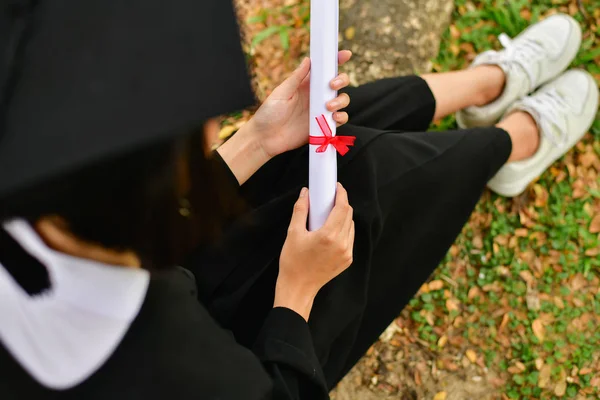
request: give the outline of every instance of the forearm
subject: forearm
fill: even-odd
[[[260,145],[259,137],[259,133],[253,130],[253,126],[252,121],[249,121],[230,139],[216,150],[235,176],[239,184],[242,185],[257,171],[270,160],[269,156]]]

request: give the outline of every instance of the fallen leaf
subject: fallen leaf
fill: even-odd
[[[468,349],[465,354],[468,359],[471,363],[475,363],[477,360],[477,355],[475,351],[471,349]]]
[[[600,233],[600,213],[593,218],[593,219],[590,225],[589,230],[592,233]]]
[[[511,374],[515,375],[520,373],[521,372],[522,372],[517,366],[513,365],[509,367],[508,367],[507,371]]]
[[[483,286],[482,289],[485,292],[498,292],[502,291],[502,288],[500,284],[496,281],[495,283],[489,284]]]
[[[538,381],[538,387],[543,389],[549,387],[550,380],[552,372],[552,367],[549,365],[544,365],[541,369],[539,374]]]
[[[447,392],[439,392],[434,396],[433,400],[446,400],[447,396]]]
[[[476,286],[472,286],[469,290],[468,295],[468,299],[471,300],[481,295],[481,293],[480,289]]]
[[[417,370],[415,370],[414,377],[415,383],[417,386],[421,386],[422,382],[421,376],[419,371]]]
[[[460,303],[458,300],[452,299],[448,299],[446,302],[446,306],[449,311],[459,311],[460,309]]]
[[[444,285],[443,281],[439,280],[434,280],[430,282],[429,282],[428,286],[430,291],[433,291],[442,289]]]
[[[350,27],[345,30],[345,35],[344,35],[347,40],[353,40],[355,36],[356,30],[356,28],[354,27]]]
[[[535,364],[536,368],[538,371],[541,370],[544,365],[544,361],[540,358],[538,358],[535,360]]]
[[[437,343],[437,345],[441,348],[443,348],[446,344],[448,341],[448,337],[446,335],[442,335],[444,336],[441,336]]]
[[[561,381],[555,386],[554,393],[557,396],[561,397],[565,395],[567,387],[567,382],[565,381]]]
[[[532,328],[533,332],[537,339],[541,342],[544,340],[545,336],[545,328],[542,321],[540,319],[536,319],[532,324]]]
[[[536,281],[535,279],[529,270],[524,270],[519,272],[519,276],[530,286],[532,286],[535,282]]]
[[[527,8],[525,8],[520,11],[520,15],[524,20],[529,21],[531,20],[532,15],[531,11]]]
[[[228,125],[228,126],[223,127],[220,131],[218,135],[219,139],[223,140],[229,138],[237,129],[236,127],[232,125]]]
[[[592,371],[592,369],[590,368],[583,368],[579,371],[579,375],[586,375],[591,373]]]
[[[483,247],[483,240],[481,236],[479,235],[478,235],[474,237],[472,242],[474,247],[478,249],[482,249]]]
[[[585,304],[581,299],[577,298],[573,298],[573,303],[576,307],[580,308],[585,306]]]
[[[558,307],[560,309],[564,309],[564,303],[562,299],[560,297],[556,296],[553,299],[553,301],[556,307]]]
[[[452,37],[452,38],[456,39],[460,38],[461,34],[460,30],[453,24],[452,24],[449,29],[450,29],[450,33]]]
[[[529,231],[525,228],[519,228],[515,230],[515,236],[520,237],[527,237]]]
[[[498,330],[500,334],[504,330],[508,323],[510,319],[510,317],[508,313],[504,313],[503,318]]]
[[[540,310],[541,306],[541,303],[538,292],[534,290],[528,290],[526,297],[526,301],[527,307],[529,310],[536,311]]]

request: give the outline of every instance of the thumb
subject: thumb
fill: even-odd
[[[311,67],[311,63],[309,58],[305,58],[301,63],[297,69],[279,86],[276,89],[273,93],[277,98],[282,99],[288,99],[292,97],[298,89],[300,85],[310,72]]]
[[[306,230],[307,219],[308,217],[309,205],[308,188],[303,188],[300,194],[300,196],[295,205],[290,224],[290,228],[294,229],[299,231]]]

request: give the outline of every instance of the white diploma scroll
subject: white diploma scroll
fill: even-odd
[[[338,74],[338,37],[339,15],[339,0],[311,0],[311,26],[310,49],[311,66],[310,89],[310,136],[315,137],[324,136],[323,129],[328,129],[332,135],[336,136],[336,124],[332,117],[332,113],[326,109],[326,103],[332,100],[337,96],[337,92],[331,89],[330,83]],[[309,230],[313,231],[321,228],[327,219],[334,205],[336,192],[337,176],[337,156],[335,146],[328,146],[324,152],[316,152],[321,147],[317,145],[310,145],[309,166],[310,209],[309,218]]]

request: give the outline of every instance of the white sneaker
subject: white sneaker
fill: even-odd
[[[537,123],[540,134],[540,142],[538,150],[530,159],[509,163],[502,167],[496,175],[488,184],[489,188],[498,194],[509,197],[514,197],[524,192],[530,183],[540,176],[543,172],[577,143],[588,132],[594,121],[597,113],[600,94],[597,83],[590,74],[582,70],[570,70],[541,88],[536,93],[517,102],[508,110],[506,115],[519,110],[529,113]]]
[[[531,26],[524,31],[512,41],[506,34],[500,35],[499,40],[505,49],[500,51],[487,51],[476,57],[471,67],[482,65],[497,65],[505,72],[506,82],[503,94],[493,102],[484,106],[478,107],[473,106],[460,111],[455,115],[460,128],[469,128],[495,125],[512,103],[532,92],[540,86],[556,77],[566,70],[576,56],[581,44],[582,36],[581,27],[575,19],[567,15],[561,14],[556,14],[542,21]]]

